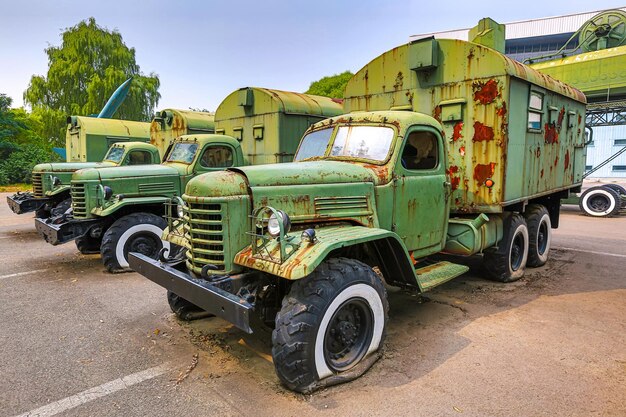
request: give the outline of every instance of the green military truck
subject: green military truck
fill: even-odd
[[[70,181],[74,172],[81,169],[130,165],[157,164],[161,162],[159,151],[155,146],[142,142],[121,142],[113,144],[101,162],[85,162],[47,163],[39,164],[34,167],[32,173],[32,180],[33,192],[19,192],[11,196],[7,196],[7,202],[12,211],[17,214],[34,212],[37,218],[48,218],[54,210],[62,212],[68,209],[71,204],[70,191]]]
[[[166,223],[162,216],[165,212],[165,206],[172,198],[181,196],[188,181],[195,176],[203,173],[250,164],[242,149],[242,144],[263,140],[267,143],[262,152],[253,156],[259,161],[265,160],[264,152],[270,159],[296,148],[300,137],[310,124],[283,131],[280,141],[275,137],[257,138],[253,137],[254,130],[241,130],[242,136],[235,138],[221,134],[197,134],[181,136],[170,144],[162,164],[157,166],[131,167],[121,167],[113,169],[84,169],[73,174],[71,182],[72,214],[65,213],[45,219],[36,219],[36,227],[45,240],[54,245],[78,239],[93,251],[99,250],[108,272],[128,270],[127,253],[135,250],[153,258],[164,245],[160,238]],[[317,111],[325,111],[316,118],[320,120],[330,114],[340,114],[343,107],[327,98],[294,93],[291,102],[314,100],[321,103],[318,109],[289,114],[284,119],[285,107],[276,107],[273,100],[242,103],[242,107],[249,107],[244,118],[229,106],[219,107],[215,118],[223,123],[221,129],[228,129],[235,117],[244,129],[247,118],[252,118],[272,134],[292,118],[301,119],[315,118]],[[155,118],[152,131],[153,143],[158,147],[168,142],[168,132],[186,131],[199,118],[195,112],[168,111],[161,112],[161,118]],[[274,90],[260,89],[259,97],[270,94],[277,100],[281,93]],[[165,241],[165,247],[169,249],[169,243]]]
[[[263,327],[272,329],[272,356],[279,379],[290,389],[303,392],[355,378],[367,370],[380,355],[386,330],[388,305],[384,283],[420,294],[468,271],[460,256],[480,255],[491,278],[504,282],[519,280],[527,266],[539,267],[548,260],[551,230],[559,225],[559,200],[580,188],[584,169],[583,120],[586,98],[579,92],[483,46],[462,41],[426,39],[396,48],[379,56],[354,75],[345,90],[344,107],[352,112],[314,124],[302,138],[293,163],[233,168],[196,177],[186,185],[181,225],[172,224],[168,237],[187,250],[155,261],[139,253],[129,254],[130,267],[167,289],[170,307],[181,319],[190,318],[200,309],[225,319],[249,334]]]
[[[66,135],[66,152],[68,163],[40,164],[34,167],[32,174],[33,193],[20,193],[7,197],[8,205],[17,215],[35,211],[37,217],[44,218],[49,217],[51,210],[61,204],[58,210],[65,211],[71,203],[69,190],[72,173],[79,169],[125,165],[156,164],[160,163],[159,151],[163,155],[167,147],[176,137],[191,133],[214,133],[214,115],[210,113],[168,109],[156,113],[151,123],[146,123],[122,120],[77,116],[72,116],[67,119],[68,125]],[[109,149],[100,162],[84,162],[92,160],[103,153],[103,149]],[[110,156],[113,143],[118,145]],[[146,146],[142,146],[139,142],[151,142]]]

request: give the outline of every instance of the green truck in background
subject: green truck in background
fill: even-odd
[[[113,144],[101,162],[82,162],[48,163],[39,164],[34,167],[32,173],[32,180],[33,192],[19,193],[7,197],[7,202],[12,211],[17,214],[35,212],[35,216],[39,218],[46,218],[56,212],[63,212],[71,206],[70,189],[70,182],[74,172],[81,169],[131,165],[158,164],[162,161],[159,152],[155,146],[142,142],[121,142]]]
[[[272,330],[272,356],[277,375],[285,386],[301,393],[356,378],[368,369],[381,354],[388,317],[388,305],[385,284],[420,294],[469,271],[462,258],[480,254],[489,277],[506,283],[522,278],[526,267],[542,266],[548,260],[552,228],[558,227],[560,199],[580,190],[585,159],[584,132],[585,97],[582,93],[480,44],[430,38],[397,47],[376,58],[355,74],[346,87],[343,105],[348,113],[315,123],[302,138],[293,163],[240,167],[198,176],[188,183],[183,197],[182,217],[171,221],[167,239],[185,248],[168,258],[162,254],[157,261],[138,253],[129,254],[129,266],[168,290],[168,303],[180,319],[193,318],[200,310],[221,317],[248,333],[267,327]]]
[[[154,258],[164,246],[161,236],[167,222],[163,218],[166,203],[182,195],[188,181],[196,175],[227,168],[246,165],[250,163],[242,145],[264,141],[264,150],[251,156],[257,161],[274,160],[278,156],[294,150],[303,132],[308,128],[309,124],[302,124],[280,131],[282,124],[291,118],[320,120],[331,114],[341,114],[342,106],[328,98],[293,93],[293,102],[319,102],[319,106],[297,114],[283,114],[291,107],[274,105],[283,92],[265,89],[255,89],[260,91],[259,96],[271,94],[274,100],[264,101],[260,99],[241,104],[248,112],[241,118],[236,107],[220,106],[215,116],[215,127],[226,131],[234,122],[241,135],[236,138],[221,134],[194,134],[181,136],[170,144],[162,164],[154,166],[83,169],[74,173],[71,182],[72,212],[44,219],[36,219],[37,231],[50,243],[55,245],[78,239],[88,242],[85,246],[100,251],[104,264],[110,273],[128,270],[127,254],[132,250]],[[159,119],[155,117],[151,128],[153,145],[162,146],[169,141],[166,135],[191,129],[192,112],[162,111]],[[254,129],[246,129],[248,117],[261,124],[267,136],[253,137]],[[316,118],[317,111],[326,111]],[[281,138],[274,136],[275,132],[280,132]]]
[[[92,117],[72,116],[67,118],[66,145],[67,163],[46,163],[35,166],[32,172],[33,192],[20,192],[7,198],[8,205],[17,215],[35,211],[37,218],[49,218],[52,209],[58,208],[57,212],[64,212],[71,204],[69,190],[72,173],[79,169],[113,166],[148,164],[158,164],[167,147],[176,137],[193,132],[214,133],[214,117],[211,113],[168,109],[156,113],[151,123]],[[139,143],[150,142],[143,146]],[[96,160],[102,162],[87,162]],[[111,151],[114,144],[116,149]]]

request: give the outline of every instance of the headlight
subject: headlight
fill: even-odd
[[[111,199],[111,198],[113,194],[113,190],[108,186],[104,186],[103,188],[104,194],[104,199],[107,200]]]
[[[55,187],[61,185],[61,181],[58,177],[50,175],[50,181],[53,187]]]
[[[282,223],[283,231],[286,235],[289,231],[291,226],[291,222],[289,217],[284,211],[278,210],[270,216],[268,220],[267,227],[268,233],[273,237],[278,237],[280,234],[280,223]]]
[[[182,203],[178,203],[176,207],[177,211],[177,214],[179,218],[183,218],[184,213],[183,209],[183,205]]]

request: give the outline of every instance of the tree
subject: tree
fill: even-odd
[[[62,34],[62,44],[58,46],[50,46],[45,51],[48,57],[48,70],[46,76],[34,75],[24,95],[24,101],[32,107],[33,114],[44,121],[43,133],[57,145],[61,145],[65,138],[65,118],[70,115],[87,115],[99,113],[110,96],[120,84],[129,78],[133,78],[128,96],[114,117],[130,120],[149,121],[160,98],[158,91],[160,84],[158,76],[152,72],[148,77],[142,74],[136,62],[134,48],[129,48],[124,44],[121,34],[115,30],[111,31],[97,25],[93,17],[65,30]]]
[[[311,82],[309,89],[304,93],[323,96],[334,98],[343,98],[344,89],[347,83],[353,75],[350,71],[342,72],[344,73],[324,77],[317,81]]]
[[[29,182],[33,166],[44,161],[54,160],[49,141],[43,139],[36,133],[43,128],[38,118],[28,113],[23,108],[11,109],[12,99],[4,94],[0,94],[0,185],[19,182]]]

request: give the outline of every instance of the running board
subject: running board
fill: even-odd
[[[445,261],[437,263],[419,268],[415,270],[417,276],[417,280],[423,292],[428,291],[435,287],[444,283],[456,277],[461,275],[469,270],[469,267]]]

